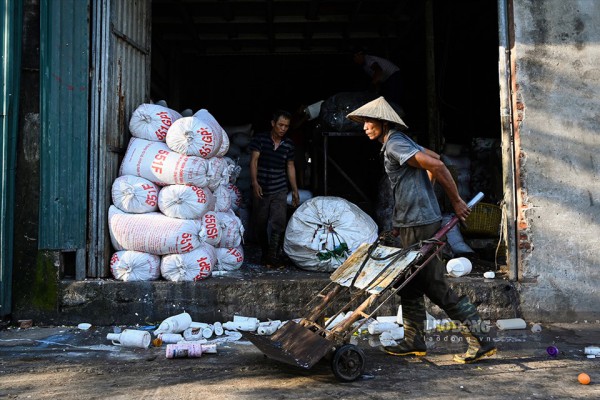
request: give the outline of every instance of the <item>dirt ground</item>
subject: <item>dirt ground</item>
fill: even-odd
[[[492,331],[489,337],[497,342],[499,353],[476,364],[460,365],[452,362],[452,354],[463,350],[466,346],[454,332],[428,334],[428,355],[422,358],[404,358],[388,355],[378,350],[376,336],[367,336],[356,339],[366,356],[366,375],[354,382],[342,383],[335,379],[327,357],[309,370],[271,360],[249,342],[242,340],[218,344],[218,354],[207,354],[195,359],[166,359],[164,345],[160,348],[132,349],[113,346],[105,337],[112,327],[94,327],[85,331],[72,327],[34,327],[29,329],[7,328],[0,330],[0,399],[168,399],[382,399],[415,398],[442,399],[466,397],[471,398],[500,399],[600,398],[600,358],[587,359],[583,347],[600,344],[600,322],[544,326],[541,333],[534,333],[530,330]],[[593,379],[590,385],[578,384],[577,375],[584,371]],[[558,356],[552,357],[545,351],[552,344],[560,350]]]

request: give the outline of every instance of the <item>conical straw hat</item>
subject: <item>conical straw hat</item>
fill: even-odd
[[[349,119],[355,122],[363,123],[366,117],[390,122],[397,125],[401,129],[407,129],[408,127],[387,101],[382,96],[360,107],[346,116]]]

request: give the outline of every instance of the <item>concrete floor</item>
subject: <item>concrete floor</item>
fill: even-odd
[[[196,359],[165,359],[165,346],[146,349],[133,349],[114,346],[105,338],[115,327],[96,326],[84,331],[72,326],[19,328],[5,326],[0,331],[0,398],[23,399],[141,399],[145,398],[166,399],[315,399],[330,398],[343,399],[452,398],[503,399],[600,398],[600,359],[587,359],[583,352],[585,346],[599,345],[600,323],[595,321],[586,323],[542,325],[542,332],[534,333],[529,329],[505,331],[492,330],[489,337],[497,343],[498,355],[475,364],[463,365],[452,362],[452,354],[464,350],[465,344],[455,332],[431,333],[427,335],[428,355],[421,358],[404,358],[387,355],[377,349],[377,338],[370,336],[357,338],[357,344],[365,353],[367,374],[360,380],[344,384],[335,379],[326,358],[308,370],[266,358],[256,347],[244,340],[219,343],[217,354],[208,354]],[[592,380],[590,385],[579,384],[577,378],[584,371]],[[559,351],[557,356],[549,356],[545,349],[553,344]]]

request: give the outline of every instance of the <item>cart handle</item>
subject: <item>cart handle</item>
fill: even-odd
[[[472,198],[467,205],[470,209],[471,209],[478,203],[483,199],[484,195],[482,192],[480,192]]]

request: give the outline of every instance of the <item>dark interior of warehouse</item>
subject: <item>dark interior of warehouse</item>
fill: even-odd
[[[420,144],[450,157],[468,159],[467,181],[459,190],[464,197],[483,190],[487,203],[498,204],[502,199],[498,73],[498,35],[496,2],[476,0],[441,1],[407,0],[338,0],[334,1],[298,0],[231,1],[199,0],[176,1],[152,0],[152,70],[151,95],[153,101],[164,100],[177,111],[207,109],[225,129],[251,125],[252,133],[269,130],[272,111],[282,109],[301,113],[310,105],[323,101],[320,114],[289,132],[303,156],[301,188],[318,195],[340,196],[358,205],[382,224],[376,209],[384,207],[382,183],[385,179],[378,143],[370,142],[362,132],[362,126],[344,120],[343,115],[377,96],[368,76],[352,59],[356,49],[390,60],[400,68],[403,88],[399,108],[410,134]],[[339,113],[335,115],[323,115],[325,105]],[[457,170],[464,167],[460,160],[452,172],[458,181]]]

